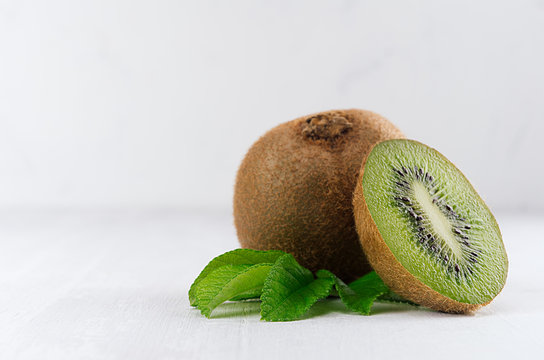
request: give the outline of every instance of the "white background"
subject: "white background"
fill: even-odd
[[[358,107],[382,113],[409,136],[434,146],[457,164],[495,211],[544,211],[543,175],[544,133],[544,6],[543,0],[511,1],[133,1],[0,1],[0,207],[173,207],[230,209],[235,174],[238,164],[250,145],[269,128],[298,116],[327,109]]]
[[[543,358],[544,299],[544,190],[544,1],[270,1],[0,0],[0,359],[329,359],[333,358],[480,359]],[[220,307],[210,321],[188,305],[187,291],[192,280],[212,257],[239,246],[232,223],[231,202],[236,169],[249,146],[269,128],[299,116],[332,108],[365,108],[385,115],[409,136],[439,149],[465,173],[493,210],[501,227],[511,266],[505,290],[489,305],[471,316],[453,316],[407,306],[376,305],[368,318],[347,311],[338,300],[321,301],[300,321],[281,323],[260,322],[258,303],[229,303]]]

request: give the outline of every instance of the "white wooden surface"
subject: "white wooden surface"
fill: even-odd
[[[492,304],[471,316],[453,316],[400,305],[376,305],[372,316],[364,317],[350,313],[336,300],[324,301],[315,306],[304,320],[286,323],[267,323],[259,320],[258,303],[228,304],[222,306],[210,321],[189,306],[186,294],[191,281],[211,258],[223,252],[238,247],[229,212],[137,211],[90,211],[2,211],[0,215],[0,359],[304,359],[359,358],[370,359],[398,357],[424,359],[495,358],[544,358],[544,260],[544,218],[540,216],[498,216],[510,258],[510,273],[506,288]]]

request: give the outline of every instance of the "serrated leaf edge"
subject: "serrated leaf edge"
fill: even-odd
[[[311,275],[312,281],[292,292],[279,303],[272,311],[273,312],[279,308],[286,301],[293,296],[299,293],[303,289],[309,287],[309,285],[318,280],[327,280],[325,279],[316,278],[311,272],[311,271],[301,266],[294,258],[291,254],[287,254],[277,259],[264,282],[263,288],[263,292],[261,296],[261,320],[270,321],[293,321],[304,315],[317,301],[328,296],[334,284],[334,280],[331,279],[329,288],[321,295],[312,290],[312,296],[315,298],[308,304],[304,306],[303,310],[299,316],[293,318],[291,317],[281,317],[271,318],[270,310],[266,312],[269,314],[263,314],[263,307],[266,303],[266,298],[272,290],[277,293],[277,290],[269,284],[272,282],[271,273],[279,271],[273,268],[279,264],[282,258],[292,258],[297,265]],[[301,285],[302,285],[299,279],[294,276],[287,268],[283,267],[283,269]],[[283,283],[274,280],[274,283],[286,287]]]
[[[271,267],[274,265],[271,263],[262,263],[258,264],[252,265],[246,269],[241,271],[234,275],[223,285],[222,289],[226,288],[230,283],[238,277],[244,274],[257,268],[265,266]],[[199,301],[197,301],[198,305],[196,307],[200,310],[201,314],[209,319],[214,309],[218,306],[222,304],[222,303],[217,304],[212,308],[206,305],[202,305]],[[215,271],[220,269],[225,266],[229,266],[229,264],[213,270],[210,274],[211,274]],[[198,284],[197,286],[197,298],[198,296]],[[242,264],[236,264],[239,265],[244,265]],[[264,285],[264,280],[263,283]]]
[[[277,252],[278,256],[275,261],[287,253],[279,250],[263,250],[245,249],[241,248],[229,251],[215,257],[211,260],[207,264],[194,281],[190,287],[188,294],[191,306],[197,307],[198,303],[196,297],[196,288],[198,284],[214,270],[223,266],[228,265],[235,265],[226,261],[222,260],[222,258],[233,255],[235,255],[243,259],[244,258],[243,253],[250,253],[273,254]],[[252,261],[248,260],[248,264],[243,264],[237,263],[236,265],[254,265],[259,264]]]

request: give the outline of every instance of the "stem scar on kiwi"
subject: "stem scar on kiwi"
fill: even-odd
[[[364,110],[353,109],[327,111],[306,116],[284,123],[270,130],[251,147],[242,162],[237,174],[233,201],[234,221],[241,247],[259,250],[277,249],[292,253],[299,263],[313,271],[327,268],[345,281],[351,281],[371,271],[358,239],[353,218],[352,197],[361,163],[374,144],[387,139],[404,138],[403,134],[390,122],[378,114]]]
[[[440,311],[454,313],[464,313],[471,312],[488,303],[502,290],[507,277],[508,261],[498,224],[489,209],[462,173],[438,151],[418,142],[410,140],[390,140],[379,143],[370,151],[363,164],[354,194],[353,202],[356,225],[365,254],[373,268],[392,291],[407,299],[424,306]]]

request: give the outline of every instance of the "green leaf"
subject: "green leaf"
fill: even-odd
[[[225,265],[253,265],[261,263],[273,263],[281,256],[285,254],[284,252],[275,250],[262,251],[247,249],[237,249],[223,254],[211,260],[198,276],[190,287],[189,294],[190,304],[193,306],[197,306],[196,291],[197,285],[212,271]]]
[[[334,284],[334,280],[330,278],[323,278],[315,279],[311,272],[298,264],[292,255],[286,254],[279,258],[272,267],[264,283],[261,299],[261,319],[268,321],[291,321],[300,317],[318,300],[328,296]]]
[[[345,300],[343,299],[344,302],[349,309],[353,311],[358,312],[364,315],[369,315],[373,303],[379,296],[389,292],[388,288],[377,274],[377,273],[373,271],[358,279],[349,284],[349,288],[355,293],[346,292],[344,295]]]
[[[315,274],[319,278],[330,278],[334,280],[336,289],[343,303],[351,310],[359,313],[363,315],[370,315],[370,310],[374,302],[379,296],[384,294],[389,291],[387,287],[375,272],[372,272],[347,285],[344,282],[329,271],[325,270],[320,270]]]
[[[270,263],[266,264],[246,265],[225,265],[212,271],[201,281],[196,285],[195,292],[197,307],[205,317],[210,317],[212,312],[217,306],[226,301],[238,297],[243,294],[252,294],[261,291],[265,280],[272,266]]]

